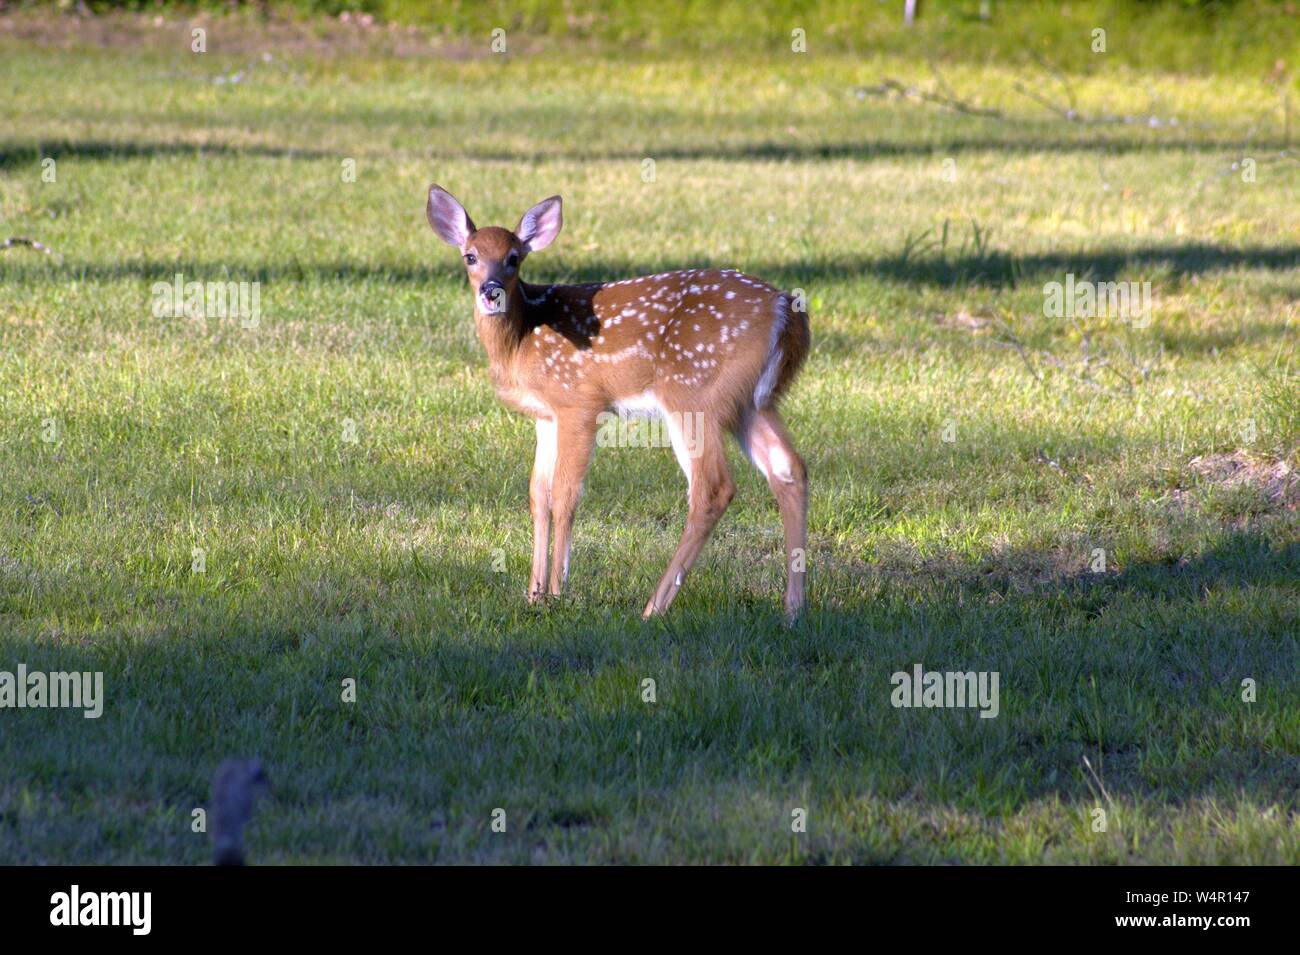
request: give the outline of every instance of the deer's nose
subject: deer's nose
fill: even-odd
[[[506,295],[503,285],[495,280],[486,280],[480,287],[478,292],[482,311],[488,314],[496,314],[504,311],[506,307]]]

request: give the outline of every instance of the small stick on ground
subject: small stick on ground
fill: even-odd
[[[261,761],[257,759],[236,758],[225,761],[218,769],[212,784],[212,818],[213,864],[219,866],[242,866],[245,861],[243,846],[243,828],[251,816],[255,797],[268,786],[268,782]]]

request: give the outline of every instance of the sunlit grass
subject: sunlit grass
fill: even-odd
[[[272,57],[236,86],[211,83],[234,58],[112,49],[75,54],[0,43],[0,237],[31,236],[56,252],[0,251],[0,669],[104,669],[110,701],[97,722],[73,712],[0,711],[0,856],[10,861],[202,861],[206,844],[188,826],[216,764],[227,755],[260,754],[274,785],[249,834],[255,861],[1298,862],[1300,545],[1294,491],[1276,500],[1253,484],[1228,489],[1188,467],[1193,457],[1238,451],[1295,466],[1300,167],[1261,161],[1254,183],[1232,169],[1250,127],[1262,161],[1282,140],[1275,88],[1258,75],[1211,79],[1103,72],[1073,81],[1084,111],[1179,116],[1179,127],[1069,125],[1014,91],[1015,69],[952,64],[946,81],[1008,119],[982,119],[856,92],[885,76],[930,83],[925,62],[889,57],[804,60],[554,57],[469,60]],[[555,246],[527,263],[533,280],[612,279],[676,266],[731,265],[810,294],[815,349],[784,410],[811,472],[811,612],[795,630],[781,626],[779,517],[765,485],[733,452],[739,495],[666,622],[643,625],[638,613],[673,549],[685,514],[684,483],[668,450],[605,449],[595,458],[578,518],[570,594],[542,611],[526,606],[532,425],[501,408],[487,381],[462,273],[424,221],[424,191],[435,180],[459,195],[478,222],[510,225],[538,198],[563,193],[566,228]],[[1042,286],[1067,274],[1153,282],[1150,327],[1045,319]],[[1001,717],[891,708],[889,675],[913,666],[1001,672]],[[180,272],[197,281],[260,281],[262,322],[154,318],[150,286]],[[792,808],[809,809],[809,832],[791,836]],[[339,702],[344,677],[360,681],[357,704]],[[507,834],[487,828],[494,807],[508,810]],[[1096,807],[1108,810],[1108,832],[1091,831]]]

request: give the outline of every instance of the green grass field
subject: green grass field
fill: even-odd
[[[1300,863],[1300,170],[1291,130],[1300,84],[1283,72],[1188,73],[1093,62],[1086,31],[1050,63],[936,62],[901,54],[681,53],[553,46],[494,56],[485,36],[423,50],[259,33],[252,22],[207,19],[209,53],[193,54],[185,21],[111,20],[105,34],[27,13],[0,16],[0,237],[25,236],[50,247],[0,250],[0,669],[104,671],[107,702],[97,721],[72,710],[0,709],[0,863],[203,863],[210,847],[190,823],[224,757],[260,755],[272,782],[246,837],[253,862]],[[430,181],[454,191],[479,224],[512,225],[539,198],[564,195],[565,231],[524,268],[530,282],[615,279],[677,267],[733,266],[810,296],[814,350],[783,409],[811,474],[809,613],[793,629],[782,626],[779,515],[765,483],[732,448],[737,498],[667,618],[643,624],[639,613],[674,549],[685,515],[685,482],[667,448],[606,448],[597,453],[578,515],[569,593],[541,609],[526,605],[533,425],[501,407],[487,379],[462,268],[423,219]],[[1000,673],[1000,715],[891,706],[891,673],[925,668]],[[1044,283],[1077,279],[1151,281],[1150,324],[1045,316]],[[260,282],[261,321],[154,317],[153,284],[187,280]],[[993,118],[876,90],[885,77],[1000,113]],[[1016,86],[1091,120],[1069,122]]]

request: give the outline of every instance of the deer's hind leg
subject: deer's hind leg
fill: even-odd
[[[647,618],[668,609],[706,542],[734,496],[735,488],[725,457],[722,434],[703,414],[687,412],[679,415],[667,414],[666,419],[677,458],[688,479],[688,515],[679,545],[643,614]]]
[[[787,617],[793,620],[802,611],[805,600],[807,511],[807,477],[805,463],[794,448],[784,424],[775,410],[770,408],[751,411],[737,428],[736,435],[746,454],[766,479],[777,500],[783,523],[787,564],[787,579],[785,606]]]

